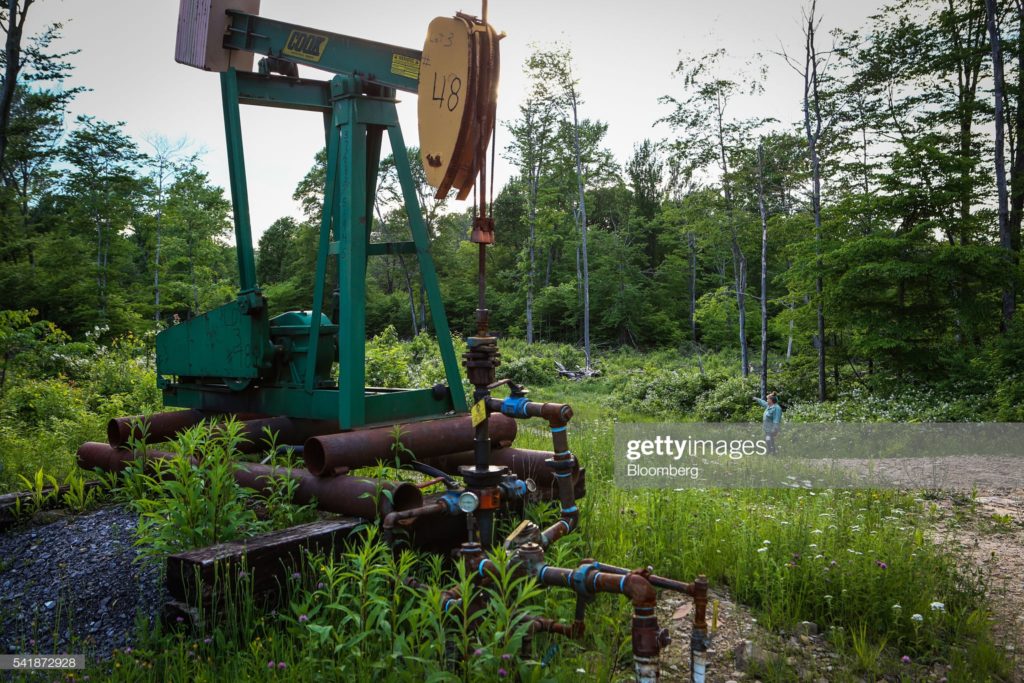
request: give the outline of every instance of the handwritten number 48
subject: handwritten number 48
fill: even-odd
[[[438,102],[438,107],[446,106],[450,112],[455,110],[459,103],[462,82],[460,77],[455,75],[447,76],[443,76],[439,93],[438,88],[438,74],[435,72],[432,90],[432,100]]]

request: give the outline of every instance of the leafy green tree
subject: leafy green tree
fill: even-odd
[[[171,254],[169,268],[172,274],[186,275],[186,282],[178,281],[176,288],[179,298],[187,302],[187,315],[191,317],[210,307],[225,302],[237,289],[237,274],[234,267],[229,267],[229,249],[222,241],[232,231],[229,217],[231,204],[224,196],[223,189],[211,184],[206,173],[192,167],[181,172],[169,190],[166,207],[168,250]],[[187,284],[190,296],[181,297],[182,284]]]

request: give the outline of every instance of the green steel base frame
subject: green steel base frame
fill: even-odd
[[[158,375],[166,405],[214,411],[262,413],[312,419],[336,419],[342,429],[401,420],[423,419],[468,409],[424,224],[397,114],[394,88],[361,82],[357,76],[340,75],[325,81],[261,75],[229,69],[221,78],[240,283],[238,301],[175,327],[196,325],[176,332],[174,326],[158,335]],[[240,103],[322,112],[326,135],[327,163],[313,302],[304,364],[296,365],[304,375],[285,383],[274,369],[275,360],[265,302],[256,281],[239,110]],[[365,310],[367,257],[387,253],[416,254],[445,370],[447,388],[405,390],[365,388]],[[382,139],[385,131],[389,137],[411,230],[411,242],[370,243]],[[321,334],[328,258],[335,258],[339,296],[338,319]],[[330,342],[336,324],[339,371],[337,381],[317,374],[318,345]],[[244,360],[240,371],[237,351],[224,351],[227,341],[241,347]],[[184,376],[194,367],[202,367],[203,378]],[[238,310],[245,325],[236,329]]]

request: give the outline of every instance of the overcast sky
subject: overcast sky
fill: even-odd
[[[735,67],[763,52],[770,69],[765,94],[756,100],[738,103],[736,113],[768,115],[790,123],[800,117],[801,81],[774,53],[783,45],[797,54],[801,48],[801,0],[543,0],[490,0],[489,15],[495,28],[508,34],[501,44],[503,70],[499,91],[499,156],[496,188],[510,175],[510,166],[499,158],[510,137],[503,123],[514,118],[527,88],[521,67],[533,44],[550,45],[558,40],[572,48],[584,102],[580,114],[609,123],[606,145],[622,164],[640,139],[664,139],[670,131],[651,125],[669,110],[657,102],[659,96],[680,91],[680,82],[671,75],[680,59],[726,47]],[[30,9],[29,34],[56,20],[65,22],[63,49],[79,48],[72,83],[93,89],[77,98],[71,114],[87,113],[109,121],[124,121],[129,132],[150,152],[144,140],[158,134],[171,139],[186,137],[205,152],[201,163],[218,185],[228,186],[218,75],[176,64],[174,53],[178,0],[38,0]],[[277,217],[301,214],[290,196],[323,142],[320,115],[244,106],[242,117],[253,229],[257,236]],[[461,11],[479,14],[480,4],[463,0],[261,0],[261,16],[401,46],[421,48],[429,20]],[[823,29],[860,27],[882,4],[881,0],[818,0]],[[399,111],[407,144],[417,143],[415,95],[402,93]],[[302,67],[303,76],[318,77],[323,73]]]

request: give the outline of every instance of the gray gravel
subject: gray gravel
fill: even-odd
[[[136,552],[133,545],[136,514],[115,505],[82,515],[67,516],[47,524],[14,529],[0,535],[0,653],[87,653],[89,661],[109,657],[112,651],[130,645],[135,632],[136,614],[154,620],[167,599],[160,565],[135,563]]]

